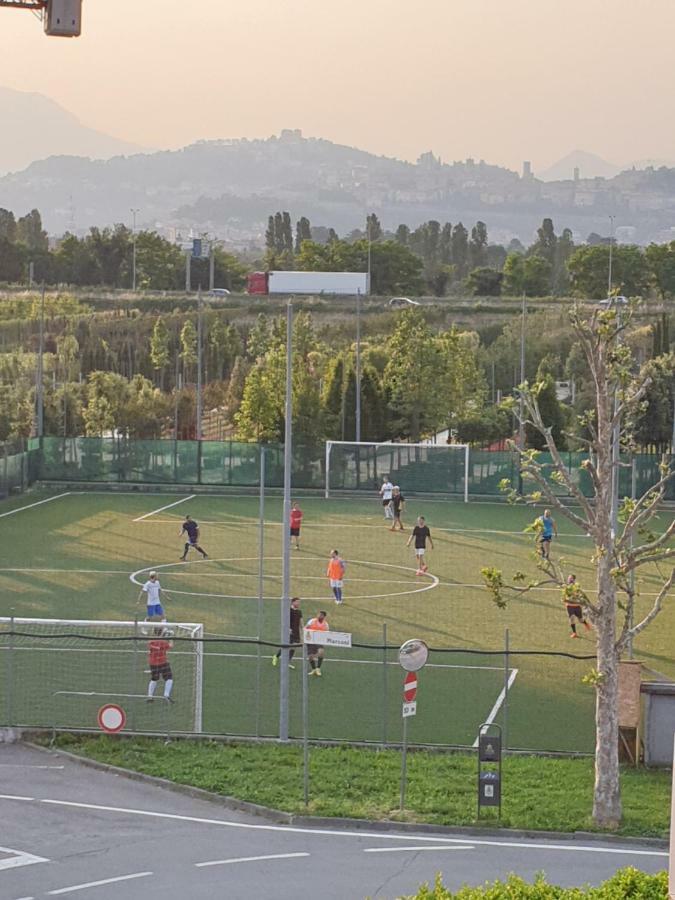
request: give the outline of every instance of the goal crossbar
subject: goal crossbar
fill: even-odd
[[[376,442],[356,442],[337,440],[326,441],[325,450],[325,497],[329,499],[331,487],[330,479],[331,471],[331,455],[334,447],[346,447],[353,448],[356,452],[360,449],[375,448],[375,455],[379,449],[393,453],[408,452],[412,450],[441,453],[461,452],[463,459],[463,479],[462,492],[464,503],[469,501],[469,458],[470,448],[468,444],[436,444],[423,442],[411,443]]]

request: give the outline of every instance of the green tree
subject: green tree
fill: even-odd
[[[604,244],[595,246],[581,246],[573,252],[568,261],[572,289],[577,296],[599,299],[607,296],[609,261],[609,246]],[[650,275],[647,257],[639,247],[630,245],[613,247],[612,258],[612,286],[625,296],[641,296],[647,292]]]
[[[183,374],[185,382],[189,382],[189,375],[192,367],[196,365],[198,356],[197,349],[197,332],[194,324],[191,319],[186,319],[180,334],[180,356],[183,366]]]
[[[553,270],[556,260],[558,239],[555,233],[553,222],[551,218],[544,218],[542,224],[537,231],[537,239],[528,251],[528,255],[533,255],[541,257],[547,260]]]
[[[295,251],[296,255],[300,251],[303,241],[312,241],[311,226],[309,219],[303,216],[296,223]]]
[[[541,418],[546,428],[550,430],[551,436],[560,450],[567,448],[564,436],[565,416],[556,394],[554,366],[550,357],[543,357],[538,368],[535,384],[531,388],[532,395],[536,400]],[[526,436],[527,446],[539,450],[546,450],[546,439],[534,424],[526,423]]]
[[[6,241],[12,245],[16,240],[16,220],[13,212],[4,208],[0,208],[0,241]]]
[[[225,403],[230,421],[234,422],[236,415],[241,407],[247,375],[250,370],[250,365],[243,356],[238,356],[235,361],[229,381],[225,399]]]
[[[667,244],[651,244],[644,250],[653,283],[662,299],[675,297],[675,240]]]
[[[532,297],[546,295],[550,290],[552,269],[550,263],[542,257],[536,255],[525,257],[517,253],[511,253],[507,256],[504,267],[503,293],[509,296],[523,295]]]
[[[452,264],[452,226],[450,222],[445,222],[441,230],[439,245],[439,254],[441,263],[448,266]]]
[[[454,265],[457,277],[462,279],[467,275],[469,260],[468,237],[468,232],[460,221],[452,230],[451,246],[452,248],[452,264]]]
[[[500,296],[504,274],[492,268],[483,267],[474,269],[470,272],[467,281],[467,285],[469,289],[474,296]]]
[[[367,215],[366,224],[366,238],[372,242],[376,242],[382,240],[383,236],[383,232],[380,221],[375,213],[371,213]]]
[[[633,428],[633,438],[638,445],[645,449],[654,449],[660,453],[668,453],[671,449],[673,430],[673,414],[675,407],[675,353],[671,352],[649,361],[644,368],[645,375],[649,380],[645,391],[643,404],[636,412]]]
[[[487,262],[488,235],[485,223],[478,221],[472,229],[469,245],[469,265],[472,269],[486,267]]]
[[[400,224],[397,228],[395,238],[397,242],[404,246],[409,246],[410,238],[410,228],[404,224]]]
[[[137,285],[143,289],[162,290],[177,290],[183,287],[185,280],[185,260],[184,255],[180,248],[166,240],[154,232],[148,231],[141,231],[136,236],[136,259]]]
[[[37,209],[33,209],[30,213],[18,219],[16,226],[16,241],[25,245],[30,253],[46,253],[48,249],[48,238],[47,233],[43,228],[40,214]]]
[[[164,380],[166,368],[168,364],[170,356],[169,333],[162,317],[160,315],[156,320],[153,329],[150,345],[150,357],[153,370],[160,373],[160,387],[164,389]]]
[[[344,415],[345,367],[345,360],[342,352],[331,357],[328,363],[324,380],[321,400],[326,437],[331,440],[345,440],[343,423]]]

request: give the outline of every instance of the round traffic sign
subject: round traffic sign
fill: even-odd
[[[415,672],[422,668],[427,662],[429,650],[425,642],[419,639],[412,639],[405,642],[399,649],[399,663],[403,669],[409,672]]]
[[[411,702],[416,699],[417,687],[417,676],[413,671],[406,674],[404,681],[404,700],[407,702]]]
[[[115,704],[106,704],[99,709],[98,714],[98,723],[100,728],[108,733],[116,733],[123,729],[126,723],[126,716],[124,710],[119,706]]]

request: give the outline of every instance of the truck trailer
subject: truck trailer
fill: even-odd
[[[368,274],[355,272],[316,272],[294,271],[272,271],[268,272],[255,272],[248,275],[247,284],[247,293],[252,294],[287,295],[298,294],[354,296],[358,294],[366,295],[368,291]]]

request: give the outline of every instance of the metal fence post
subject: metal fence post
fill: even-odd
[[[134,618],[134,656],[133,661],[134,683],[134,692],[139,681],[138,674],[139,676],[139,631],[138,618],[136,614]],[[132,702],[130,705],[130,729],[133,733],[136,729],[136,704]]]
[[[503,747],[505,751],[508,746],[508,714],[509,692],[510,667],[509,642],[509,629],[505,628],[505,633],[504,672],[504,693],[503,716]]]
[[[6,684],[7,725],[11,727],[14,721],[13,700],[13,656],[14,638],[13,634],[14,630],[14,612],[12,609],[10,617],[10,626],[7,661]]]
[[[387,624],[383,623],[382,629],[383,655],[383,671],[382,682],[383,696],[382,700],[383,720],[383,726],[382,739],[385,746],[388,742],[388,691],[387,638]]]
[[[308,688],[307,665],[307,645],[303,639],[302,652],[302,708],[303,730],[303,789],[304,801],[306,808],[309,803],[309,738],[308,734],[309,728],[309,703]]]

